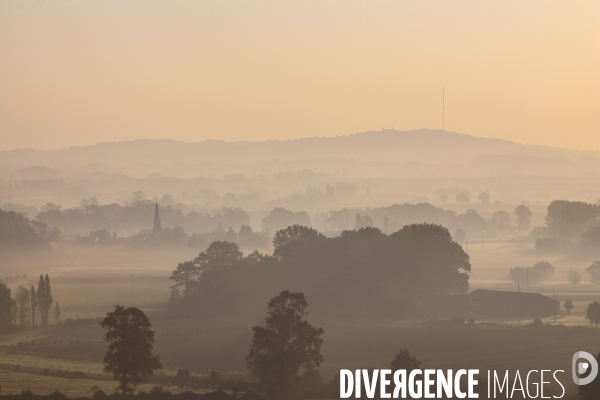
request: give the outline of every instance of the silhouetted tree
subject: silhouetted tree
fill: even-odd
[[[582,202],[572,202],[564,200],[554,200],[548,207],[546,221],[548,228],[556,235],[566,237],[573,237],[581,234],[590,228],[595,226],[598,218],[598,213],[599,207],[595,205]]]
[[[31,326],[35,328],[35,320],[36,312],[38,305],[37,296],[36,291],[34,285],[31,285],[30,293],[31,299]]]
[[[199,276],[200,274],[200,268],[192,261],[186,261],[178,264],[177,268],[173,270],[172,275],[168,278],[177,282],[171,287],[172,291],[171,293],[173,294],[173,290],[177,290],[177,295],[179,295],[178,287],[183,287],[183,295],[188,296],[192,294],[194,289],[194,284]]]
[[[0,332],[4,332],[11,326],[13,322],[12,309],[12,304],[13,300],[11,297],[11,290],[8,286],[1,282],[0,283]]]
[[[568,315],[570,315],[570,312],[574,307],[572,300],[569,299],[565,301],[564,307],[567,311]]]
[[[206,262],[207,267],[192,282],[195,289],[191,294],[182,296],[180,304],[176,307],[179,312],[192,313],[200,315],[230,315],[254,312],[260,309],[265,293],[276,291],[282,287],[293,285],[311,290],[320,310],[330,306],[338,308],[341,303],[349,313],[357,313],[360,307],[379,309],[386,303],[389,310],[405,308],[403,312],[407,315],[416,309],[416,302],[410,296],[438,294],[467,293],[470,267],[469,257],[461,246],[453,240],[447,229],[439,225],[429,224],[407,225],[399,231],[388,236],[375,227],[343,231],[339,236],[329,238],[309,227],[293,226],[277,232],[274,239],[274,257],[254,252],[245,257],[233,257],[225,263]],[[358,305],[358,298],[368,298],[369,304]],[[401,301],[403,306],[393,307],[396,301]],[[316,285],[317,282],[329,282],[324,285]],[[371,292],[373,287],[378,287],[376,293]],[[199,264],[194,262],[195,268],[200,268]]]
[[[449,199],[447,195],[446,194],[442,194],[444,195],[440,196],[440,201],[444,203],[445,204]]]
[[[413,369],[419,369],[421,365],[421,361],[410,355],[409,351],[405,348],[401,348],[390,364],[392,371],[395,371],[405,369],[408,375]]]
[[[355,224],[355,230],[358,230],[364,228],[372,227],[373,225],[373,219],[368,215],[362,215],[358,214],[356,215]]]
[[[530,219],[532,214],[531,210],[527,206],[523,205],[518,205],[520,206],[516,207],[514,213],[517,217],[517,226],[519,230],[525,230],[530,228]]]
[[[119,388],[124,395],[130,393],[133,387],[145,382],[148,376],[153,375],[156,370],[162,368],[159,356],[152,354],[154,340],[154,333],[151,329],[151,324],[144,312],[135,307],[126,308],[117,304],[114,311],[110,312],[99,324],[106,329],[105,339],[109,344],[104,360],[104,371],[112,374],[119,383]]]
[[[274,251],[273,255],[277,258],[281,259],[287,257],[293,257],[293,256],[302,244],[313,243],[325,238],[321,233],[312,228],[298,225],[293,225],[278,231],[273,239]]]
[[[462,202],[466,203],[469,202],[469,198],[468,194],[464,192],[459,192],[461,193],[457,193],[456,198],[456,202]]]
[[[200,268],[200,272],[216,266],[231,265],[240,259],[244,254],[239,250],[239,246],[235,243],[224,241],[216,241],[211,243],[207,249],[199,254],[199,256],[194,259],[194,263]]]
[[[485,191],[481,191],[478,197],[478,199],[481,204],[489,204],[490,202],[490,196],[489,192]]]
[[[586,247],[595,248],[600,247],[600,227],[595,226],[590,228],[582,234],[581,241],[582,245]]]
[[[553,265],[550,263],[546,261],[538,261],[530,268],[534,271],[535,271],[539,274],[541,281],[545,281],[551,278],[553,274],[555,269]]]
[[[21,327],[25,327],[27,316],[27,312],[29,311],[30,299],[30,292],[26,288],[19,284],[15,297],[19,308],[19,323]]]
[[[568,272],[567,276],[568,280],[571,284],[579,284],[581,281],[582,277],[580,273],[576,270],[571,268]]]
[[[406,226],[389,236],[392,247],[390,253],[386,255],[394,260],[392,264],[395,268],[390,269],[383,279],[395,281],[404,280],[408,283],[406,288],[414,293],[445,294],[452,294],[467,293],[469,285],[469,274],[471,267],[469,256],[458,243],[454,242],[448,230],[444,227],[433,224],[414,224]],[[423,268],[426,264],[432,268]]]
[[[37,296],[37,302],[41,315],[41,323],[44,327],[48,325],[49,319],[49,315],[53,302],[53,297],[51,291],[50,280],[48,274],[46,276],[40,275],[38,283]]]
[[[251,373],[258,377],[269,395],[278,398],[285,396],[297,378],[300,369],[304,368],[309,370],[319,366],[323,359],[320,352],[323,341],[321,336],[325,331],[321,328],[316,328],[303,318],[307,315],[308,304],[303,293],[292,293],[284,291],[269,301],[266,322],[266,326],[257,326],[253,328],[254,334],[252,345],[246,360],[247,367]]]
[[[232,227],[230,227],[228,231],[226,233],[224,237],[225,241],[228,242],[232,243],[236,243],[238,242],[238,238]]]
[[[249,225],[242,225],[239,232],[238,236],[239,240],[239,244],[241,247],[257,249],[255,248],[261,248],[265,247],[266,243],[265,243],[263,238],[259,235],[254,233],[252,229]]]
[[[464,229],[470,233],[478,233],[486,230],[488,226],[488,222],[482,217],[478,213],[475,209],[469,209],[463,214],[457,216],[457,221],[460,227]]]
[[[585,314],[586,319],[590,321],[590,323],[594,324],[596,328],[600,322],[600,303],[597,301],[592,302],[594,303],[589,303],[586,312],[586,316]]]
[[[590,275],[590,279],[593,284],[600,284],[600,261],[596,260],[586,269],[586,272]]]
[[[528,282],[533,285],[541,283],[550,279],[554,272],[554,266],[550,263],[546,261],[539,261],[531,267],[519,267],[510,268],[509,276],[514,283],[525,284]]]
[[[283,208],[277,207],[271,211],[271,213],[262,220],[263,229],[270,232],[277,231],[295,225],[300,225],[307,226],[311,225],[311,219],[307,212],[303,211],[299,212],[293,212]]]

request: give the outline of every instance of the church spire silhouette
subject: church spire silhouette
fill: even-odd
[[[154,221],[153,232],[154,234],[158,234],[161,233],[161,225],[159,213],[158,204],[156,200],[155,212]]]

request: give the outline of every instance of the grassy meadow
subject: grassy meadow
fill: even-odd
[[[116,304],[140,307],[148,314],[156,332],[155,352],[160,355],[165,368],[154,381],[139,387],[139,391],[147,391],[157,384],[166,385],[179,368],[188,368],[193,375],[205,376],[215,369],[225,380],[253,379],[245,373],[245,357],[250,347],[252,336],[251,327],[264,322],[264,314],[235,318],[169,319],[166,308],[170,282],[168,278],[177,258],[183,259],[180,253],[167,260],[151,261],[151,257],[123,256],[132,263],[120,266],[114,258],[105,267],[94,264],[71,269],[55,265],[51,276],[54,299],[59,302],[62,312],[59,325],[53,318],[49,327],[32,329],[0,336],[0,385],[3,394],[20,393],[24,388],[43,395],[57,389],[70,396],[92,396],[92,386],[98,386],[106,392],[113,392],[117,384],[103,372],[102,360],[106,347],[98,321]],[[530,265],[542,259],[552,262],[557,267],[552,281],[530,288],[530,292],[539,292],[563,302],[567,299],[573,299],[575,308],[569,316],[563,309],[556,319],[549,317],[542,320],[547,326],[540,328],[526,327],[532,319],[478,319],[474,325],[448,326],[441,324],[424,324],[425,320],[381,320],[366,316],[359,318],[327,318],[310,315],[311,322],[325,329],[323,350],[324,362],[320,368],[324,380],[332,380],[340,368],[385,368],[399,349],[404,346],[428,368],[481,368],[483,377],[487,369],[503,370],[558,369],[566,370],[561,381],[567,385],[567,399],[577,392],[570,379],[570,363],[573,353],[580,350],[596,353],[600,350],[600,329],[591,329],[584,317],[585,308],[590,301],[600,299],[600,287],[589,284],[585,277],[580,285],[566,283],[566,273],[570,267],[584,272],[586,261],[541,256],[531,249],[531,243],[491,241],[484,244],[471,240],[469,244],[472,266],[471,289],[517,290],[516,285],[507,279],[509,268],[516,265]],[[10,282],[13,291],[19,284],[28,286],[36,282],[35,273]],[[208,391],[210,387],[179,389],[172,384],[170,390],[174,393],[185,390]],[[69,372],[86,374],[77,378],[68,377]]]

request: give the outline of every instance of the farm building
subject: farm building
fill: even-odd
[[[424,315],[432,317],[451,317],[458,316],[467,317],[472,315],[472,305],[468,296],[469,295],[434,295],[430,296],[424,296],[419,298],[422,306],[422,310]]]
[[[546,296],[536,293],[529,293],[487,290],[478,289],[468,294],[471,304],[473,315],[502,316],[511,316],[536,317],[549,316],[560,312],[560,302],[554,300]]]

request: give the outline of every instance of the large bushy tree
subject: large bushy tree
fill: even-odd
[[[529,229],[531,225],[530,218],[532,217],[532,213],[530,209],[525,205],[520,205],[516,207],[514,213],[517,217],[517,225],[520,230],[525,230]]]
[[[573,202],[565,200],[555,200],[548,206],[546,220],[547,225],[553,234],[562,237],[575,237],[593,227],[597,224],[600,209],[597,205],[580,202]]]
[[[320,350],[323,342],[321,337],[325,331],[321,328],[316,328],[304,319],[307,314],[308,304],[303,293],[292,293],[288,291],[284,291],[269,301],[266,322],[266,326],[257,326],[253,328],[254,334],[252,345],[246,360],[247,368],[260,379],[261,383],[269,395],[274,398],[284,398],[295,382],[301,368],[308,370],[318,367],[323,360]]]
[[[588,308],[586,310],[585,318],[590,321],[590,323],[595,325],[596,329],[600,323],[600,304],[597,300],[593,302],[588,304]]]
[[[153,375],[156,370],[162,368],[159,356],[153,354],[154,333],[151,329],[151,324],[144,312],[135,307],[126,308],[118,304],[99,324],[106,329],[105,339],[109,344],[104,359],[104,371],[112,374],[119,383],[119,388],[124,395],[130,393],[134,387],[146,381],[148,376]]]

